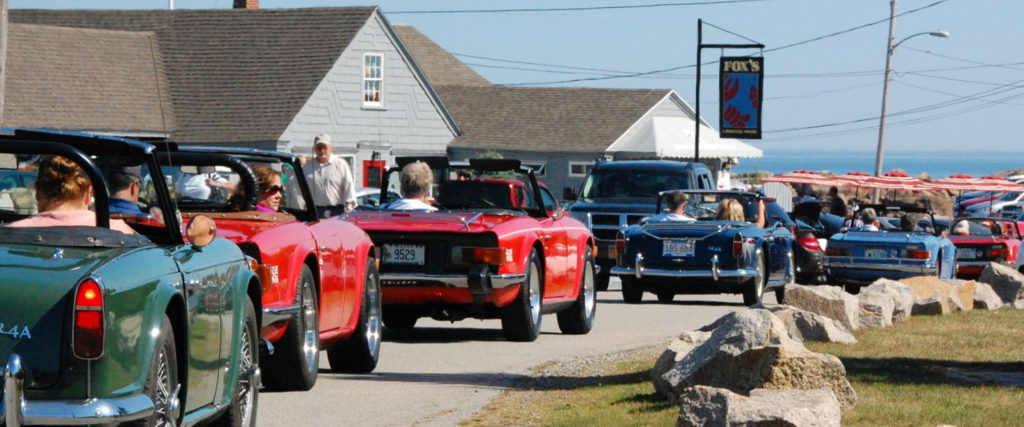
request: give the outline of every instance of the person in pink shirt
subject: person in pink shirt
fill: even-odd
[[[96,213],[88,209],[92,202],[93,190],[92,183],[80,165],[62,156],[47,156],[40,162],[37,179],[34,185],[36,192],[35,197],[39,213],[6,225],[9,227],[87,226],[96,226]],[[122,220],[111,219],[109,228],[127,234],[136,233]]]
[[[252,169],[256,177],[260,193],[257,202],[256,211],[261,212],[279,212],[284,191],[280,175],[271,168],[261,165],[254,165]]]

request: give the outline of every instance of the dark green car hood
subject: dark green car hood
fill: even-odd
[[[5,363],[12,352],[19,354],[27,371],[26,386],[30,388],[47,388],[58,380],[61,370],[62,358],[67,357],[70,347],[69,331],[72,293],[78,283],[108,261],[137,248],[129,247],[61,247],[42,245],[6,243],[0,245],[0,325],[0,359]]]

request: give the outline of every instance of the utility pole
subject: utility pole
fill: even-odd
[[[5,124],[4,111],[5,92],[6,86],[6,70],[7,72],[6,62],[8,39],[8,29],[9,25],[8,8],[8,0],[0,0],[0,125]]]
[[[882,99],[877,148],[876,150],[875,177],[882,175],[885,138],[886,117],[888,102],[888,90],[892,66],[892,59],[894,47],[894,36],[895,32],[894,28],[897,5],[897,0],[890,0],[891,10],[889,21],[889,33],[887,43],[887,51],[884,75]],[[877,203],[879,199],[879,191],[876,189],[873,193],[872,200]]]

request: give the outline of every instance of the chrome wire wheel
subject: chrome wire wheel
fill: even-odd
[[[306,362],[306,366],[313,370],[317,370],[319,347],[317,309],[314,303],[312,283],[303,283],[301,294],[301,313],[304,328],[303,335],[302,353]]]
[[[541,315],[541,274],[536,263],[530,263],[530,278],[527,290],[529,292],[528,299],[530,307],[530,314],[534,324],[539,324]]]
[[[254,362],[253,339],[251,330],[247,327],[241,337],[239,365],[239,370],[240,380],[239,380],[236,399],[240,404],[241,413],[240,416],[241,426],[248,426],[253,425],[254,410],[255,404],[255,389],[258,385],[252,383],[252,371],[257,369]]]
[[[156,385],[154,400],[154,410],[156,415],[155,426],[176,426],[176,414],[174,414],[176,387],[171,376],[168,360],[169,356],[165,346],[157,355]]]
[[[595,277],[593,269],[591,265],[585,264],[585,270],[583,273],[583,286],[584,298],[585,316],[589,318],[593,317],[596,306],[596,292]]]
[[[380,297],[379,280],[377,275],[373,274],[366,282],[367,290],[365,297],[367,300],[366,341],[369,352],[375,360],[379,355],[382,331],[382,302]]]

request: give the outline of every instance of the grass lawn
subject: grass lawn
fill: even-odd
[[[995,311],[973,311],[941,316],[918,316],[889,328],[855,331],[859,343],[854,345],[807,343],[810,350],[834,354],[843,360],[851,383],[858,394],[857,407],[843,414],[843,426],[912,425],[1024,425],[1024,310],[1003,309]],[[596,360],[576,360],[537,368],[535,377],[505,392],[463,425],[674,425],[679,408],[654,393],[648,373],[663,346],[639,349],[621,354],[601,356]],[[1018,382],[1016,386],[998,383],[995,379]]]

